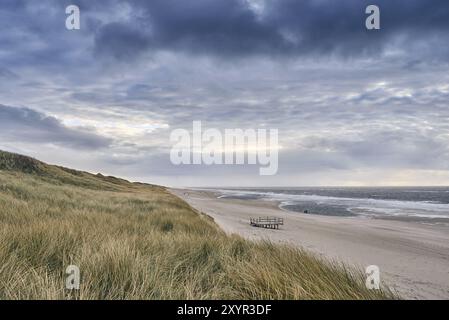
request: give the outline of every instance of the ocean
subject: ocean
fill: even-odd
[[[258,199],[262,201],[275,201],[279,203],[280,208],[293,212],[322,215],[337,216],[355,216],[398,219],[405,218],[419,220],[444,220],[449,219],[449,187],[326,187],[304,188],[277,188],[213,189],[219,194],[219,198],[238,199]]]

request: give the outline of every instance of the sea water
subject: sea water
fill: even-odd
[[[275,188],[215,189],[221,199],[258,199],[262,201],[274,201],[279,202],[281,208],[290,211],[311,214],[339,216],[359,216],[383,218],[411,218],[423,220],[430,219],[449,219],[449,187],[321,187],[307,188]]]

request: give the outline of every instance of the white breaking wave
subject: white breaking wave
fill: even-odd
[[[449,218],[449,204],[439,203],[428,201],[387,200],[366,198],[352,198],[336,197],[317,195],[303,195],[243,190],[214,189],[221,194],[218,198],[225,198],[230,196],[235,197],[257,197],[263,200],[280,202],[280,207],[284,207],[290,205],[300,204],[304,202],[312,202],[323,205],[345,207],[350,211],[358,215],[375,216],[407,216],[429,218]]]

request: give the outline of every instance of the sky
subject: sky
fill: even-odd
[[[339,0],[145,0],[69,0],[0,0],[0,149],[33,156],[43,161],[95,173],[100,172],[133,180],[172,186],[339,186],[449,185],[449,3],[445,0]],[[260,176],[258,165],[173,165],[170,160],[170,132],[179,128],[191,130],[193,121],[201,121],[206,128],[278,129],[280,146],[278,172],[271,176]],[[65,8],[72,4],[80,6],[81,30],[67,30]],[[380,9],[381,30],[367,30],[365,7],[375,3]]]

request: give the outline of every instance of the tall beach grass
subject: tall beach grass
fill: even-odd
[[[161,187],[151,185],[131,183],[124,180],[47,165],[33,159],[0,151],[0,299],[387,299],[396,297],[388,290],[366,290],[364,276],[360,271],[332,262],[322,260],[301,249],[264,242],[252,242],[239,237],[225,235],[209,217],[196,211]],[[66,268],[69,264],[79,266],[81,273],[80,291],[65,290]]]

